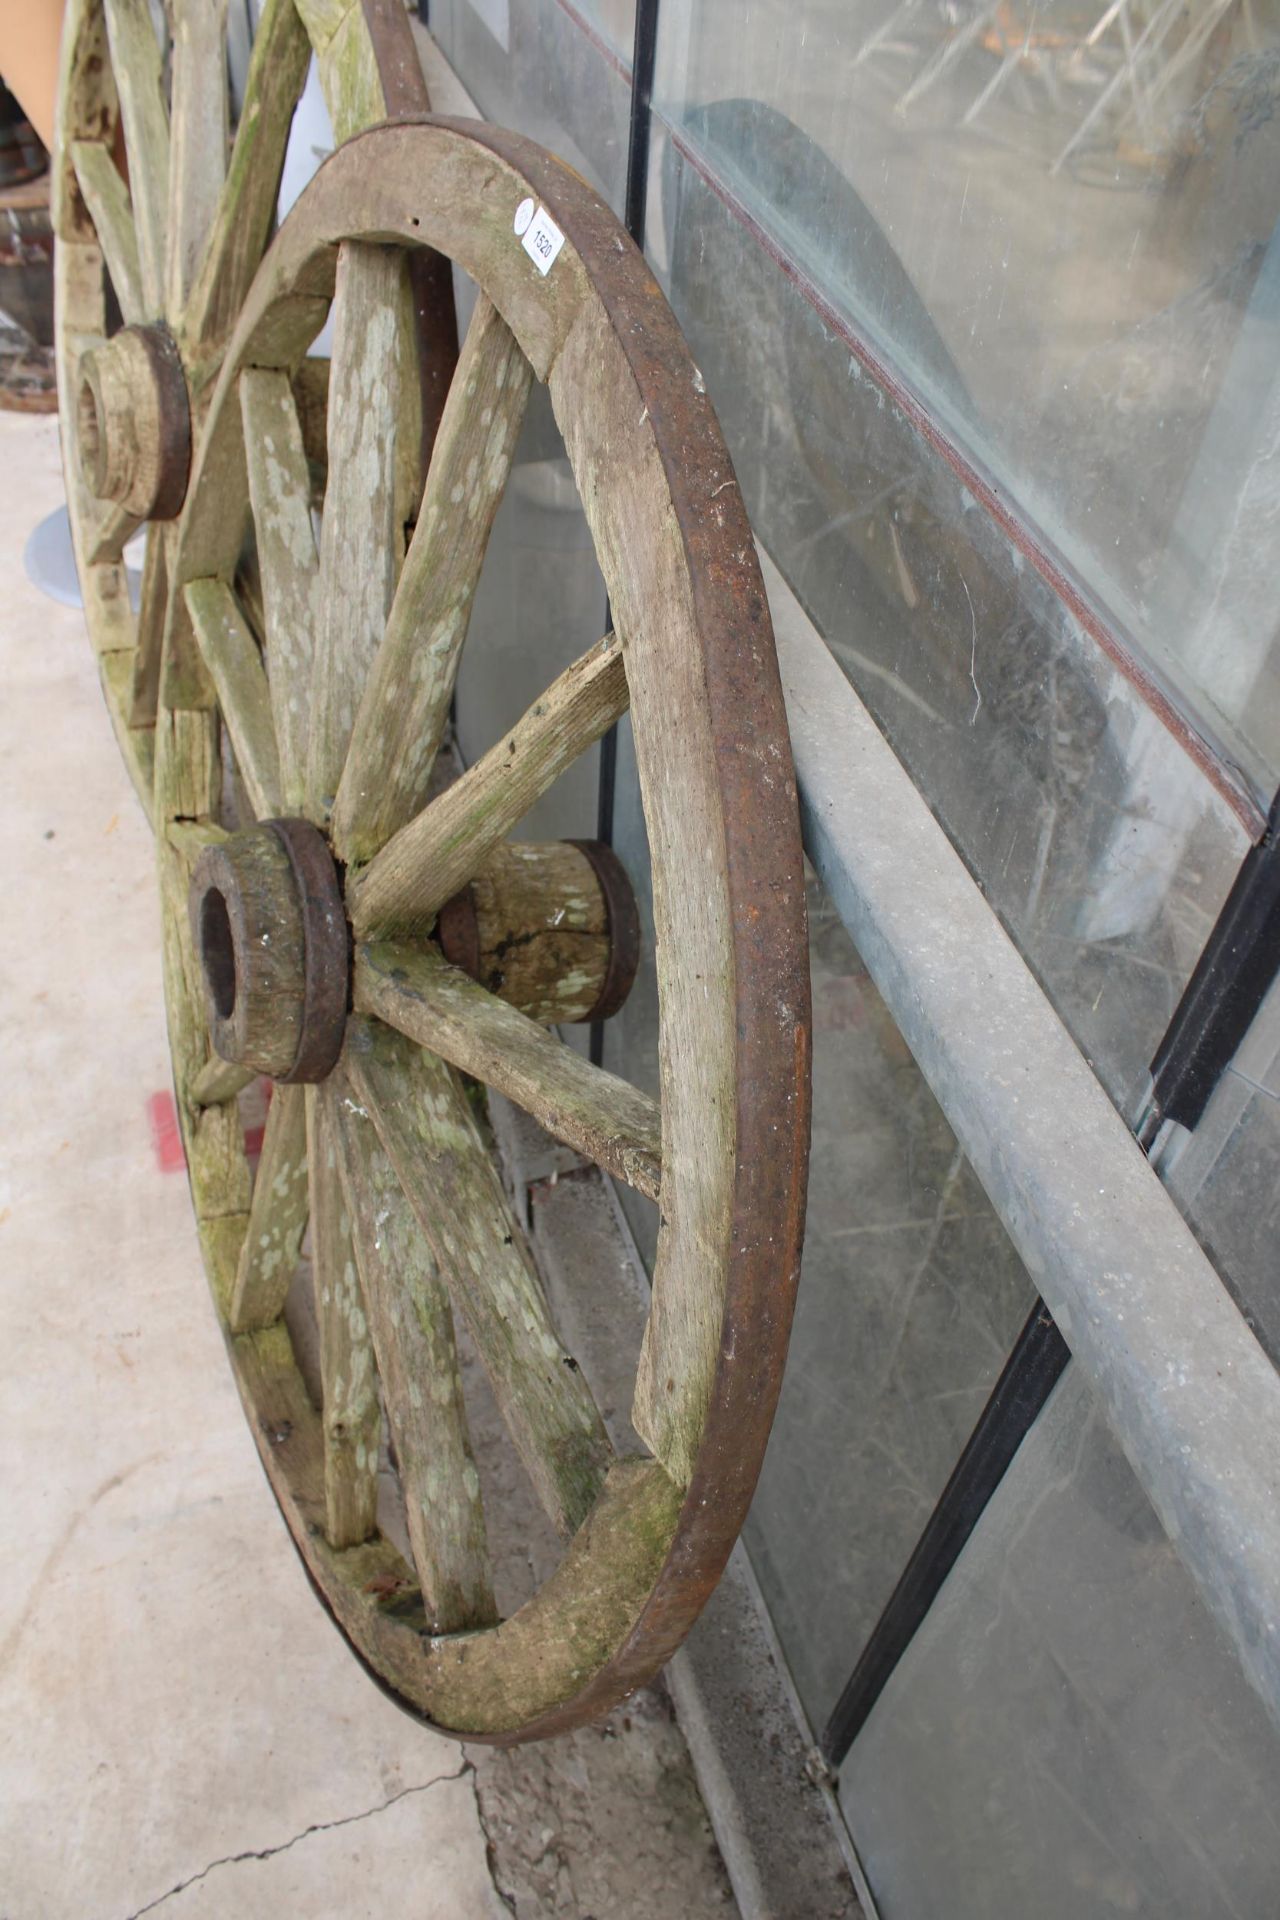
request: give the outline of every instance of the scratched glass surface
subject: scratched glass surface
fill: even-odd
[[[815,881],[809,889],[814,1028],[814,1113],[808,1215],[798,1306],[782,1397],[745,1537],[810,1721],[821,1727],[916,1542],[1034,1300],[1034,1289],[828,899]],[[606,1029],[606,1065],[652,1091],[656,1089],[656,1003],[650,939],[641,977],[628,1005]],[[644,853],[629,754],[621,756],[617,844],[644,897]],[[625,1190],[621,1194],[638,1243],[651,1259],[656,1212]]]
[[[487,119],[532,138],[562,157],[619,211],[624,200],[631,91],[620,52],[609,44],[624,27],[629,50],[630,28],[613,0],[569,9],[552,0],[431,0],[430,30]],[[592,17],[586,32],[579,14]]]
[[[840,1800],[884,1916],[948,1915],[948,1920],[990,1920],[993,1915],[1078,1920],[1124,1915],[1160,1920],[1261,1920],[1275,1913],[1280,1870],[1280,1739],[1197,1592],[1075,1368],[1070,1368],[1012,1466],[841,1770]]]
[[[659,131],[652,160],[649,211],[650,248],[721,418],[757,536],[911,772],[1117,1103],[1128,1109],[1145,1087],[1147,1066],[1248,844],[1244,832],[1197,768],[937,455],[869,379],[776,264]]]
[[[655,98],[837,308],[899,367],[913,387],[1046,532],[1115,620],[1131,632],[1268,794],[1280,772],[1280,660],[1271,555],[1280,500],[1280,161],[1280,12],[1213,0],[1045,0],[1031,9],[978,0],[664,0]]]

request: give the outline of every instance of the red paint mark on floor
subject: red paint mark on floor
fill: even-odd
[[[186,1164],[173,1094],[167,1090],[153,1093],[147,1099],[146,1108],[158,1170],[163,1173],[182,1171]]]
[[[162,1173],[182,1171],[187,1166],[174,1098],[169,1090],[153,1092],[147,1099],[146,1108],[158,1170]],[[263,1123],[247,1127],[244,1134],[245,1153],[252,1159],[261,1155],[265,1129]],[[266,1104],[270,1104],[271,1087],[264,1088]]]

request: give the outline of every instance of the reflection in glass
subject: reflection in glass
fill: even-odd
[[[993,0],[840,0],[666,0],[661,17],[656,99],[826,296],[893,361],[1064,552],[1121,628],[1131,629],[1265,789],[1280,775],[1280,668],[1268,553],[1280,504],[1280,250],[1272,244],[1280,203],[1280,16],[1228,0],[1053,0],[1031,7]]]

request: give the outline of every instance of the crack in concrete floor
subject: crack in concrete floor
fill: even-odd
[[[164,1893],[126,1916],[126,1920],[139,1920],[222,1868],[252,1861],[263,1861],[288,1851],[315,1834],[351,1826],[374,1818],[404,1800],[427,1792],[438,1785],[455,1782],[470,1773],[474,1795],[474,1767],[465,1759],[457,1770],[399,1790],[376,1805],[360,1812],[328,1821],[312,1823],[278,1845],[260,1849],[249,1849],[217,1858],[195,1873],[178,1882]],[[483,1833],[484,1825],[482,1817],[480,1822]]]

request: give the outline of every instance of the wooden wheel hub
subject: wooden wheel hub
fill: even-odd
[[[191,420],[186,382],[177,345],[166,326],[127,326],[108,341],[83,353],[79,362],[76,401],[77,440],[82,476],[91,493],[138,517],[165,520],[177,518],[185,497],[191,458]]]
[[[348,935],[334,863],[322,833],[303,820],[275,820],[232,835],[203,851],[194,868],[189,897],[191,936],[202,973],[211,1039],[216,1052],[226,1061],[285,1082],[318,1082],[329,1074],[341,1049],[348,1002]]]

